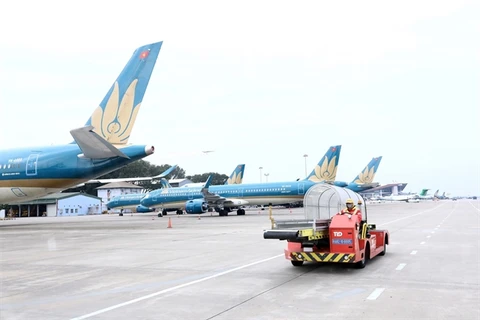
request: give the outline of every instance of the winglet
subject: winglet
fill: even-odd
[[[203,188],[204,189],[208,189],[210,185],[213,178],[213,175],[209,175],[208,179],[207,179]]]
[[[93,159],[100,159],[105,158],[120,157],[128,159],[130,158],[99,135],[93,131],[94,127],[92,125],[83,127],[71,130],[70,132],[76,143],[83,152],[83,157]]]
[[[168,175],[172,172],[177,168],[177,165],[175,165],[166,170],[162,173],[156,176],[152,177],[152,179],[159,179],[164,177]]]

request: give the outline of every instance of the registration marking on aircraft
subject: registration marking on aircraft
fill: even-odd
[[[395,270],[399,271],[403,269],[406,265],[406,263],[400,263],[396,268]]]
[[[415,250],[414,250],[409,254],[414,255],[419,251]]]
[[[209,280],[240,270],[271,260],[281,257],[285,257],[283,253],[278,255],[257,261],[244,265],[221,272],[219,272],[210,276],[199,279],[179,285],[172,287],[147,295],[105,308],[79,317],[73,318],[70,320],[78,320],[90,318],[97,315],[116,309],[132,304],[151,298],[155,297],[159,295],[173,291],[189,286]]]
[[[375,300],[382,294],[385,289],[386,288],[376,288],[367,298],[367,300]]]

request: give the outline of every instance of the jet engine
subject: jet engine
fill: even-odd
[[[140,205],[136,207],[136,212],[140,213],[153,212],[154,210],[154,209],[146,207],[147,206]]]
[[[193,200],[190,200],[186,202],[185,207],[186,212],[190,214],[194,214],[203,213],[207,212],[208,208],[208,204],[202,199],[197,199]]]

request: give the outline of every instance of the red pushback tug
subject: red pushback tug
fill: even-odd
[[[273,229],[264,231],[264,239],[272,239],[287,240],[287,247],[284,252],[287,259],[295,266],[300,266],[305,262],[325,262],[354,264],[360,268],[364,268],[368,260],[378,255],[385,255],[386,247],[389,242],[389,234],[387,230],[377,230],[375,224],[367,224],[367,217],[366,206],[361,196],[351,190],[326,184],[318,184],[309,189],[304,199],[305,220],[274,221]],[[357,216],[337,215],[350,197],[361,211],[363,220],[359,220]]]

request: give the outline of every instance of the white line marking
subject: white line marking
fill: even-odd
[[[367,298],[367,300],[375,300],[382,294],[385,289],[386,288],[376,288]]]
[[[432,235],[428,235],[427,238],[430,238],[431,236]]]
[[[415,250],[414,250],[409,254],[414,255],[419,251]]]
[[[385,225],[406,219],[420,215],[427,212],[433,211],[437,209],[441,206],[445,204],[446,203],[443,203],[431,209],[422,211],[420,212],[419,213],[404,217],[394,220],[381,224],[382,226]]]
[[[284,256],[284,254],[280,254],[275,256],[261,260],[238,267],[221,272],[204,278],[199,279],[186,283],[176,286],[165,289],[148,295],[131,300],[122,303],[106,308],[94,312],[78,317],[70,319],[72,320],[77,320],[86,319],[109,311],[128,305],[148,299],[159,295],[179,289],[202,282],[237,271],[243,269],[271,260],[275,259],[279,257]]]
[[[432,234],[436,233],[434,232],[436,231],[431,231]]]
[[[422,245],[426,243],[424,240],[423,242],[419,243]]]
[[[439,228],[440,226],[441,225],[437,225],[436,228]]]
[[[406,263],[403,263],[399,264],[395,270],[398,270],[399,271],[403,269],[406,265]]]

